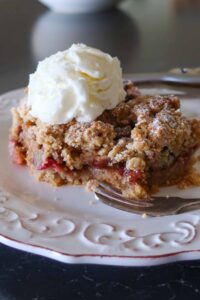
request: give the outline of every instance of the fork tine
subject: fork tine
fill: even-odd
[[[121,200],[118,198],[110,198],[110,196],[100,194],[97,192],[95,192],[95,193],[99,200],[100,200],[107,205],[121,210],[126,211],[137,214],[147,214],[148,216],[155,217],[162,216],[171,215],[175,213],[175,211],[171,210],[166,212],[158,209],[154,205],[150,206],[139,206],[133,202],[131,201],[133,200],[127,201]]]
[[[103,189],[107,189],[106,190],[111,192],[112,193],[121,197],[122,195],[120,191],[121,190],[115,189],[117,188],[112,187],[108,184],[104,182],[100,182],[99,186],[103,188]]]
[[[99,186],[96,187],[95,192],[96,196],[103,202],[108,205],[119,209],[138,214],[146,214],[150,216],[162,216],[178,214],[183,212],[200,208],[200,198],[183,198],[175,196],[170,197],[162,196],[154,197],[146,200],[149,201],[136,200],[128,199],[122,196],[118,189],[116,189],[105,183],[99,182]]]
[[[104,190],[106,189],[96,188],[96,192],[102,195],[102,196],[111,198],[114,201],[116,201],[121,203],[125,203],[129,205],[133,205],[139,207],[151,207],[153,204],[149,202],[141,201],[137,201],[132,199],[124,198],[121,193],[121,196],[115,195],[116,194],[111,192],[113,191]]]
[[[104,182],[99,182],[99,186],[101,189],[106,191],[112,194],[117,197],[126,199],[128,201],[137,203],[139,205],[143,205],[144,203],[144,201],[143,200],[139,200],[131,199],[131,200],[122,196],[122,194],[119,189],[115,188],[108,184]],[[148,204],[150,202],[153,202],[154,198],[152,197],[144,200],[147,202],[148,200]]]
[[[124,204],[124,203],[131,206],[143,207],[147,208],[148,207],[152,207],[153,205],[152,201],[150,202],[144,201],[130,200],[126,198],[123,197],[121,193],[115,192],[116,189],[114,189],[108,185],[103,183],[104,184],[100,183],[100,184],[97,188],[96,186],[95,192],[105,197],[108,197],[113,200],[118,202],[119,203]]]
[[[103,196],[102,194],[98,194],[96,191],[95,193],[99,200],[100,200],[107,205],[121,210],[130,212],[138,214],[142,214],[146,213],[146,209],[148,209],[144,207],[140,207],[137,205],[131,204],[130,202],[126,203],[124,201],[120,202],[119,200],[114,200],[109,197]],[[155,216],[155,214],[151,213],[148,213],[149,216]]]

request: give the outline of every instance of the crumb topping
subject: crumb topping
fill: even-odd
[[[127,169],[139,168],[148,169],[163,168],[172,164],[180,154],[186,149],[194,147],[200,137],[200,120],[188,120],[180,113],[180,100],[175,96],[135,96],[121,103],[114,110],[105,111],[97,120],[90,123],[79,123],[75,120],[63,125],[50,125],[43,123],[38,119],[32,117],[29,113],[29,109],[24,100],[17,109],[13,109],[13,115],[14,121],[12,129],[12,138],[30,144],[35,141],[38,148],[42,149],[42,155],[44,159],[50,156],[57,160],[63,160],[69,169],[80,169],[82,166],[91,162],[93,158],[98,159],[102,159],[109,158],[109,165],[113,165],[117,163],[126,163]]]
[[[50,157],[55,165],[61,166],[63,172],[75,171],[79,171],[87,167],[98,166],[99,173],[103,174],[102,167],[115,168],[120,173],[126,174],[122,170],[122,166],[128,171],[127,178],[132,178],[142,172],[142,184],[134,183],[134,191],[129,188],[126,191],[126,195],[133,195],[133,193],[139,193],[144,196],[146,192],[143,185],[145,181],[143,174],[147,176],[151,172],[159,170],[164,170],[170,167],[179,159],[180,155],[186,156],[196,147],[200,144],[200,120],[195,119],[191,120],[183,116],[180,109],[180,100],[175,96],[148,96],[140,95],[139,90],[130,82],[126,82],[125,87],[127,95],[125,101],[121,103],[111,110],[107,110],[93,122],[87,123],[80,123],[75,120],[70,121],[66,124],[56,125],[50,125],[42,122],[38,119],[31,116],[29,112],[30,108],[24,98],[18,107],[12,109],[13,119],[13,125],[11,129],[11,141],[17,144],[16,155],[22,148],[22,152],[19,160],[22,164],[26,158],[27,165],[33,165],[36,169]],[[57,182],[63,181],[54,173],[52,174]],[[45,178],[46,174],[41,172],[40,177]],[[116,175],[117,181],[119,176]]]

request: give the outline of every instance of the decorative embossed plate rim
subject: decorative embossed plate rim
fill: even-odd
[[[37,183],[28,173],[27,168],[15,166],[10,162],[7,149],[9,128],[11,123],[10,108],[17,103],[24,93],[23,88],[0,96],[0,135],[1,139],[0,150],[1,163],[0,174],[0,242],[9,246],[22,250],[41,255],[67,263],[89,263],[115,265],[135,266],[160,264],[179,260],[194,259],[200,258],[200,211],[196,211],[179,215],[159,218],[147,218],[147,219],[111,208],[97,201],[92,193],[88,193],[81,187],[62,187],[55,189],[44,183]],[[172,90],[184,96],[183,106],[185,112],[196,116],[200,106],[197,89],[192,90],[192,98],[188,104],[187,88]],[[173,188],[161,190],[161,193],[174,193],[187,196],[198,196],[200,188],[193,188],[184,192]],[[148,91],[163,93],[170,92],[166,86],[154,88]]]

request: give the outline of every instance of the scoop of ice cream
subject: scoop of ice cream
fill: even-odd
[[[115,56],[114,58],[100,50],[89,47],[83,44],[73,44],[70,48],[62,52],[59,52],[45,59],[38,64],[36,72],[30,75],[28,90],[28,103],[31,108],[30,112],[32,116],[39,118],[42,121],[51,124],[63,124],[75,118],[80,122],[90,122],[97,118],[104,110],[113,108],[125,98],[125,92],[123,88],[122,72],[119,61]]]

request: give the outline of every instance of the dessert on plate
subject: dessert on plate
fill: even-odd
[[[175,96],[154,96],[142,95],[132,82],[123,82],[121,69],[119,60],[99,50],[80,44],[76,44],[67,50],[56,53],[38,64],[36,72],[30,76],[29,85],[25,96],[17,107],[12,109],[13,122],[10,134],[10,151],[13,161],[18,164],[27,164],[31,172],[38,180],[48,182],[54,185],[71,184],[84,184],[95,181],[105,182],[120,190],[125,197],[136,199],[148,199],[153,187],[178,182],[186,173],[190,166],[193,155],[200,142],[200,121],[195,119],[187,119],[181,112],[179,99]]]

